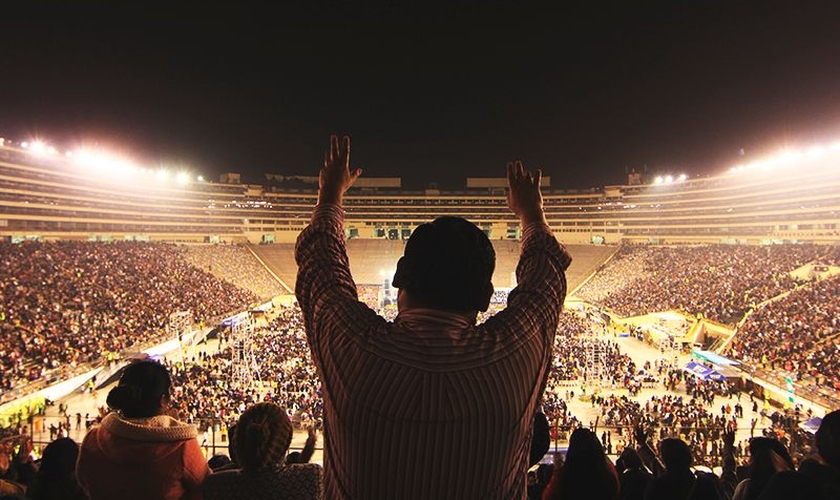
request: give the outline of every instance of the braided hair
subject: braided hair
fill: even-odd
[[[292,435],[292,424],[284,409],[275,403],[265,402],[253,405],[244,412],[239,419],[234,437],[234,446],[239,465],[244,469],[250,471],[256,471],[275,466],[281,463],[291,443]]]

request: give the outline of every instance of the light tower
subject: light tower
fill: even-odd
[[[169,336],[177,338],[178,342],[179,354],[180,354],[182,366],[185,364],[185,347],[183,341],[185,335],[193,330],[193,320],[191,312],[188,310],[174,312],[169,315],[168,332]]]
[[[232,352],[232,385],[241,389],[250,388],[260,381],[260,373],[255,354],[255,346],[253,341],[254,321],[249,311],[237,315],[231,319],[230,328],[231,332],[230,341]]]
[[[593,394],[599,390],[603,379],[607,373],[607,355],[605,342],[596,334],[586,337],[585,343],[586,363],[586,379],[587,385],[593,389]]]

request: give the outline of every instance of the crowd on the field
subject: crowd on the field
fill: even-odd
[[[168,357],[167,364],[173,372],[173,384],[176,388],[172,403],[182,419],[205,427],[215,421],[230,426],[248,405],[266,399],[280,404],[289,411],[296,426],[303,428],[319,428],[322,424],[322,402],[320,396],[320,384],[307,346],[300,309],[286,306],[267,325],[253,328],[244,347],[245,354],[241,357],[250,362],[250,373],[244,376],[237,371],[234,349],[236,339],[232,330],[222,331],[218,350],[212,353],[202,350],[200,357],[181,361],[177,355]]]
[[[103,359],[110,353],[119,353],[164,337],[171,312],[190,310],[194,324],[215,320],[226,314],[242,310],[257,301],[256,296],[188,263],[183,257],[183,248],[171,244],[128,242],[106,243],[63,241],[53,242],[0,243],[0,391],[5,392],[28,381],[41,378],[55,370]]]

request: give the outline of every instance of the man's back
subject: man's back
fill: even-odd
[[[524,497],[532,418],[547,372],[558,317],[565,293],[564,271],[570,260],[542,220],[526,226],[516,288],[509,297],[509,307],[477,328],[469,315],[426,307],[403,308],[394,323],[387,322],[357,300],[345,252],[342,224],[343,213],[337,204],[320,203],[311,224],[300,236],[296,251],[299,270],[296,293],[304,314],[309,343],[322,380],[325,406],[325,494],[327,498],[501,498]]]

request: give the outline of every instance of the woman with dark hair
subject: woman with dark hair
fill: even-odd
[[[59,438],[49,444],[45,448],[40,462],[40,466],[32,484],[27,491],[27,495],[30,500],[84,500],[88,498],[76,480],[75,468],[79,450],[78,444],[70,438]]]
[[[748,477],[739,483],[733,495],[733,500],[751,500],[758,499],[773,476],[779,472],[788,471],[794,471],[795,467],[792,458],[782,443],[775,439],[766,437],[756,437],[749,440],[750,462],[748,468]]]
[[[318,499],[321,495],[321,480],[322,468],[316,464],[285,464],[284,459],[292,438],[292,425],[285,411],[275,403],[266,402],[253,405],[240,416],[232,442],[240,469],[213,473],[204,484],[204,499],[209,500],[219,500],[246,498],[254,500],[265,499]]]
[[[578,428],[571,434],[568,451],[563,465],[555,468],[552,478],[543,494],[543,500],[577,499],[596,500],[614,500],[618,498],[619,492],[619,483],[617,471],[606,455],[600,442],[596,435],[588,429]]]
[[[77,465],[77,475],[79,482],[91,500],[108,499],[201,499],[201,485],[210,471],[196,439],[197,433],[195,426],[183,423],[167,415],[171,383],[169,374],[165,367],[155,361],[140,361],[129,365],[125,370],[118,385],[108,393],[107,405],[114,410],[103,418],[101,425],[93,428],[83,440]]]

